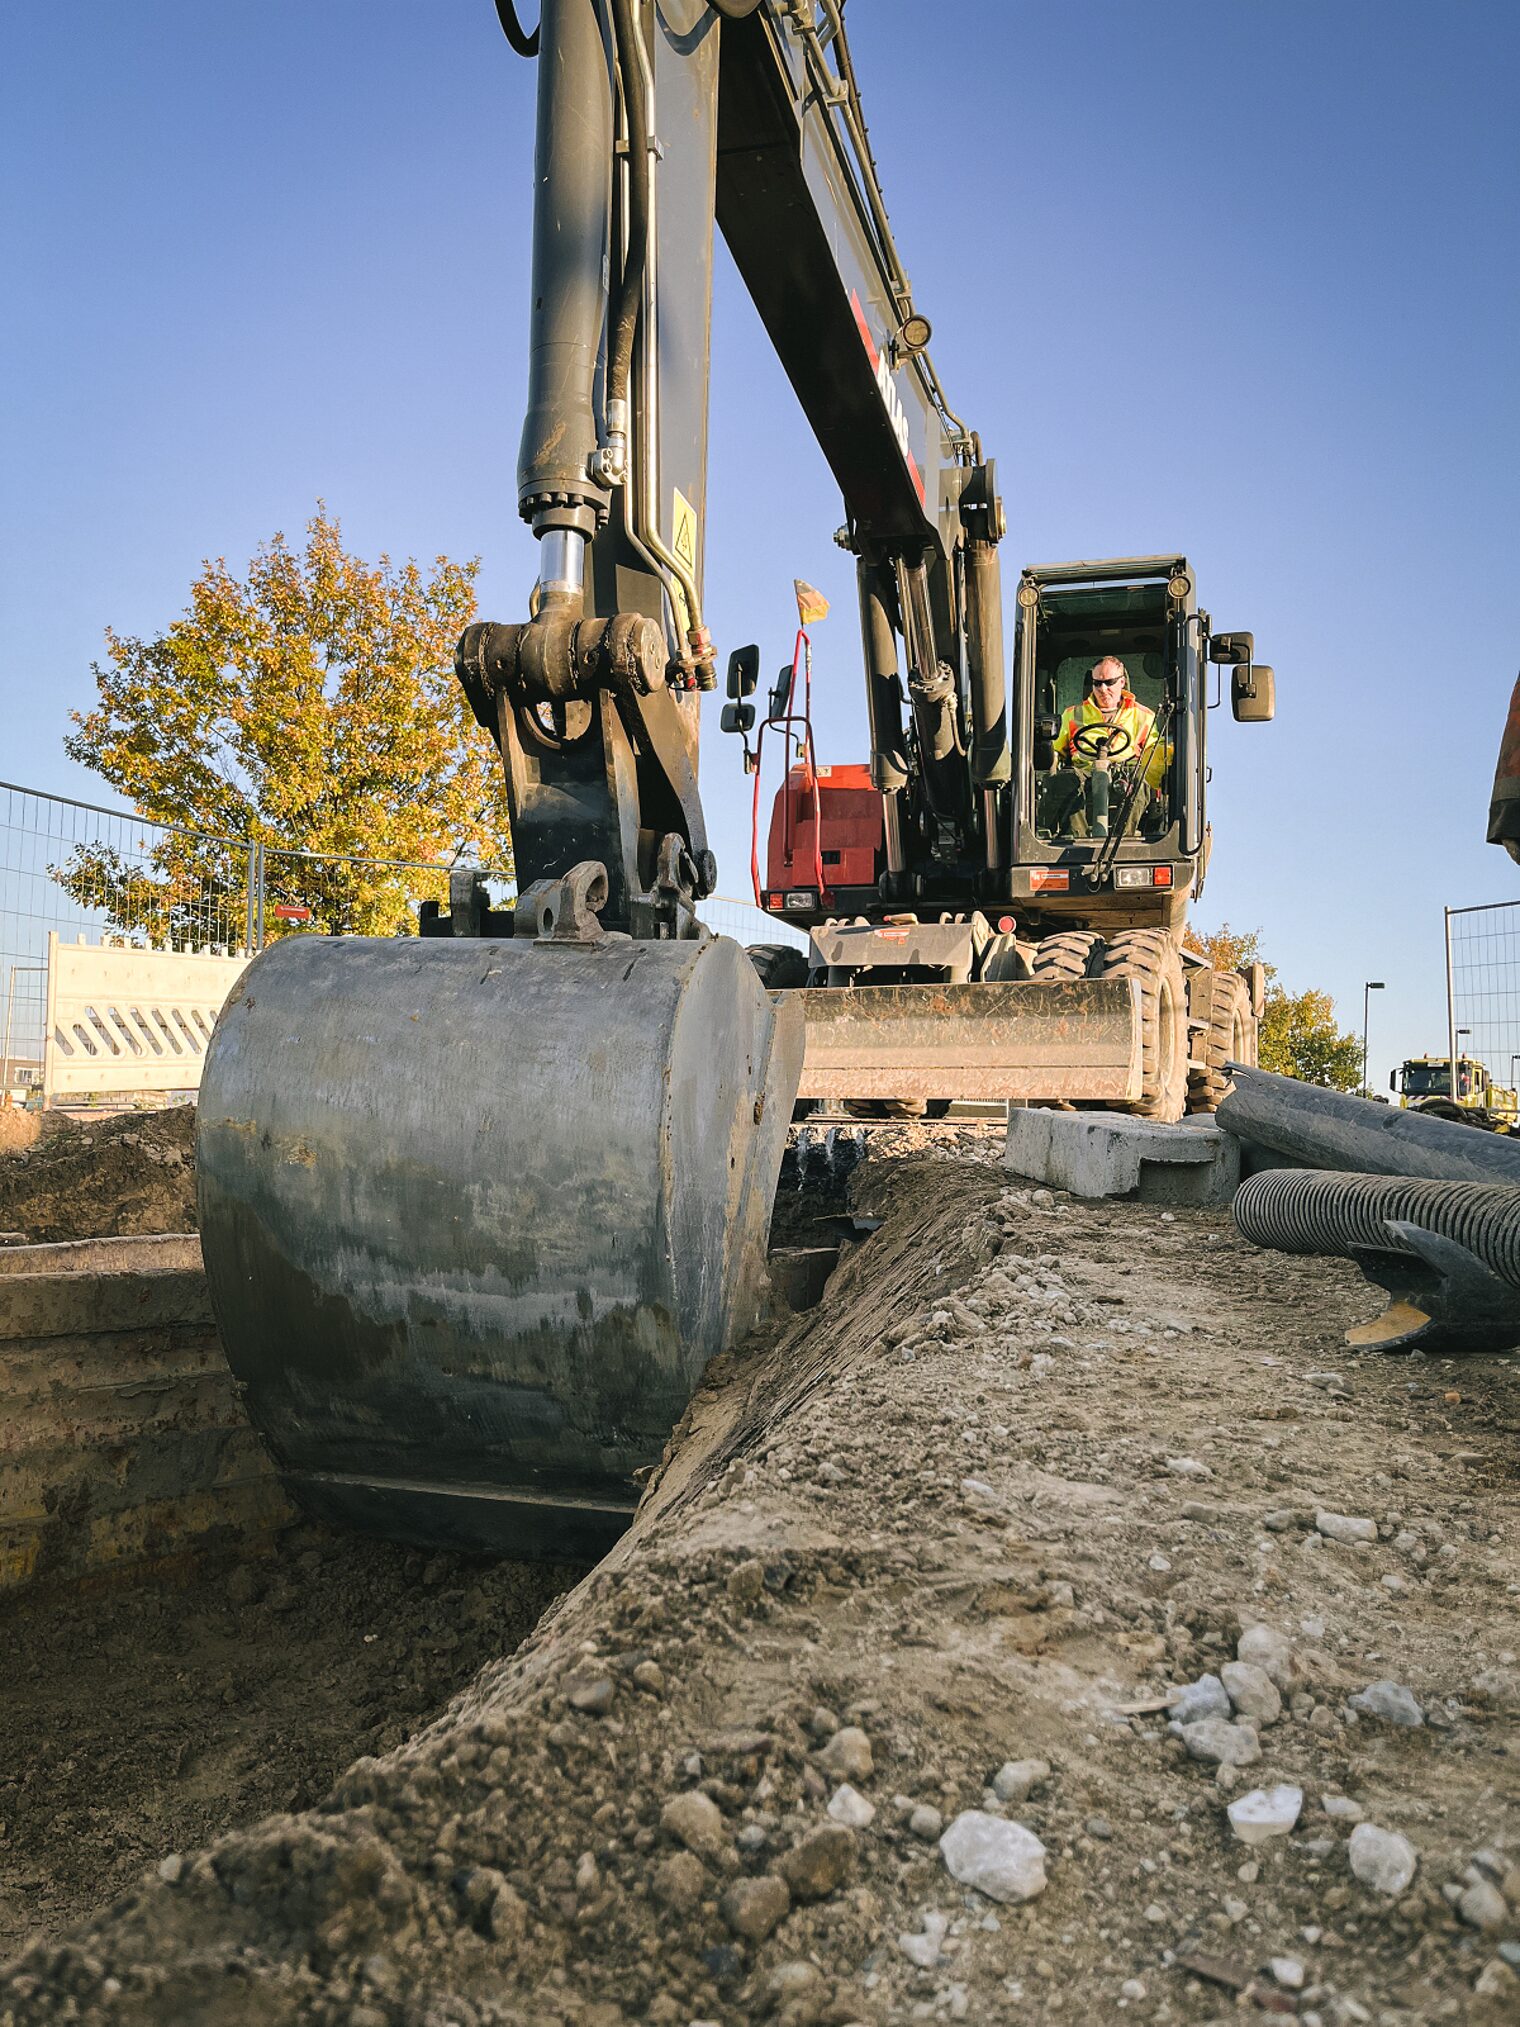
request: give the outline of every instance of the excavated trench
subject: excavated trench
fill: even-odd
[[[0,1963],[37,1938],[61,1935],[107,1904],[166,1853],[191,1850],[273,1813],[308,1809],[357,1756],[388,1754],[424,1728],[485,1665],[511,1655],[550,1605],[585,1575],[583,1568],[416,1552],[307,1526],[285,1504],[228,1385],[211,1327],[195,1241],[115,1235],[193,1223],[192,1114],[123,1115],[91,1129],[66,1128],[0,1169],[0,1199],[8,1226],[45,1253],[0,1249],[0,1355],[9,1423],[0,1479],[0,1641],[9,1657],[0,1738]],[[812,1307],[854,1230],[845,1208],[845,1180],[861,1152],[860,1135],[810,1136],[787,1157],[772,1236],[775,1279],[795,1308]],[[50,1287],[35,1286],[39,1264],[50,1265]]]

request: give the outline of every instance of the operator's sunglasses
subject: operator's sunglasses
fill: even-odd
[[[1095,676],[1091,679],[1093,687],[1121,687],[1125,679],[1121,677],[1115,678],[1100,678]]]

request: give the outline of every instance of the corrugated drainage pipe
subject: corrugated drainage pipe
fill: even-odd
[[[1417,1226],[1457,1243],[1501,1279],[1520,1288],[1520,1187],[1288,1169],[1264,1171],[1243,1184],[1234,1200],[1234,1217],[1241,1234],[1256,1244],[1297,1254],[1338,1254],[1411,1250],[1387,1229],[1390,1221]]]

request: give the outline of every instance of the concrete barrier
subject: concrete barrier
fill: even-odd
[[[197,1238],[190,1234],[0,1248],[0,1593],[43,1580],[72,1580],[194,1558],[211,1546],[247,1542],[293,1517],[261,1444],[245,1417],[215,1331]]]
[[[1103,1111],[1069,1113],[1039,1108],[1011,1108],[1004,1162],[1016,1173],[1085,1198],[1136,1197],[1145,1202],[1199,1206],[1227,1206],[1240,1182],[1240,1143],[1204,1115],[1170,1125]]]

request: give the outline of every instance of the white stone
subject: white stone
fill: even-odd
[[[992,1785],[997,1798],[1003,1802],[1020,1803],[1036,1788],[1049,1778],[1051,1770],[1049,1764],[1037,1758],[1004,1763],[994,1777]]]
[[[1362,1821],[1352,1831],[1348,1846],[1351,1869],[1357,1880],[1377,1891],[1394,1896],[1406,1891],[1415,1874],[1419,1860],[1413,1846],[1402,1835]]]
[[[1461,1919],[1470,1926],[1488,1932],[1497,1932],[1505,1928],[1510,1918],[1508,1906],[1503,1896],[1494,1885],[1479,1875],[1463,1890],[1456,1903],[1457,1911]]]
[[[1257,1624],[1245,1629],[1237,1644],[1237,1659],[1260,1669],[1280,1691],[1286,1693],[1294,1684],[1296,1673],[1291,1646],[1285,1635],[1265,1624]]]
[[[1296,1991],[1302,1989],[1306,1976],[1304,1964],[1295,1958],[1279,1956],[1271,1958],[1269,1967],[1276,1982],[1286,1989]]]
[[[1326,1510],[1317,1510],[1315,1517],[1316,1530],[1327,1538],[1346,1544],[1372,1542],[1377,1540],[1377,1524],[1369,1518],[1353,1517]]]
[[[1254,1789],[1231,1803],[1227,1811],[1233,1832],[1238,1840],[1249,1845],[1257,1845],[1291,1832],[1298,1820],[1303,1804],[1303,1789],[1289,1784],[1280,1784],[1268,1789]]]
[[[1190,1456],[1166,1457],[1165,1465],[1168,1472],[1174,1475],[1197,1480],[1204,1480],[1212,1478],[1214,1472],[1200,1461]]]
[[[1372,1683],[1349,1699],[1351,1708],[1360,1715],[1374,1718],[1398,1727],[1417,1728],[1424,1724],[1424,1716],[1420,1706],[1408,1688],[1390,1680],[1384,1679]]]
[[[956,1880],[1002,1902],[1020,1902],[1037,1896],[1046,1887],[1045,1848],[1039,1839],[1022,1825],[978,1810],[967,1810],[958,1815],[940,1838],[940,1848],[946,1868]]]
[[[1229,1700],[1235,1710],[1265,1725],[1275,1724],[1281,1713],[1281,1696],[1276,1686],[1262,1670],[1250,1663],[1235,1661],[1222,1664],[1220,1678]]]
[[[1171,1721],[1181,1725],[1189,1725],[1208,1717],[1230,1718],[1232,1708],[1231,1700],[1219,1675],[1206,1673],[1180,1691],[1171,1705],[1168,1714]]]
[[[843,1783],[836,1789],[827,1806],[827,1813],[831,1819],[851,1829],[863,1829],[871,1824],[875,1814],[875,1806],[848,1783]]]
[[[1352,1798],[1337,1794],[1326,1794],[1321,1797],[1321,1807],[1324,1813],[1332,1818],[1354,1822],[1360,1821],[1364,1814],[1362,1806]]]
[[[1235,1766],[1249,1765],[1261,1759],[1261,1749],[1254,1732],[1247,1727],[1234,1725],[1220,1718],[1206,1718],[1179,1729],[1190,1755],[1205,1762]]]
[[[897,1939],[899,1949],[911,1962],[923,1969],[932,1969],[940,1962],[942,1942],[949,1925],[947,1916],[936,1912],[929,1912],[924,1915],[921,1934],[901,1934]]]

